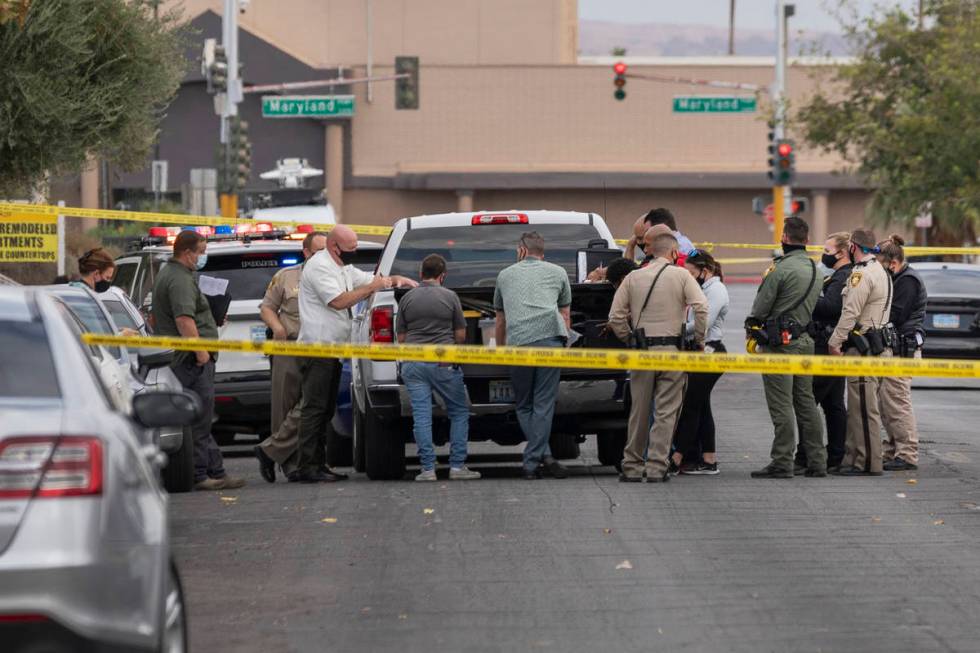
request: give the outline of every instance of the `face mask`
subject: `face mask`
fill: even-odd
[[[354,263],[356,255],[356,250],[348,251],[340,250],[339,255],[341,262],[345,265],[349,265]]]
[[[829,269],[833,269],[836,264],[838,259],[835,254],[829,254],[825,252],[821,257],[821,261],[825,267]]]
[[[105,280],[101,280],[94,283],[94,291],[97,293],[103,293],[107,291],[111,286],[111,282]]]
[[[199,255],[196,262],[195,266],[197,270],[202,270],[206,266],[207,262],[207,258],[208,258],[206,253]]]
[[[637,243],[637,247],[641,252],[645,253],[645,244],[642,240]]]
[[[695,279],[699,286],[703,287],[704,284],[706,280],[703,274],[699,274]]]
[[[852,247],[848,249],[848,256],[849,260],[853,265],[856,261],[855,252],[853,247]]]

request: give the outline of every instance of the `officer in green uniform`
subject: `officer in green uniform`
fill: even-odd
[[[806,329],[821,291],[815,263],[806,255],[809,228],[805,221],[797,217],[790,217],[785,220],[782,242],[784,255],[776,259],[764,278],[745,324],[748,336],[766,353],[812,355],[815,346]],[[770,464],[750,475],[754,478],[793,478],[794,454],[796,441],[795,427],[799,423],[801,444],[806,452],[808,465],[805,476],[826,477],[826,451],[824,447],[822,421],[818,414],[812,390],[812,376],[795,375],[763,375],[763,381],[768,407],[775,431]]]

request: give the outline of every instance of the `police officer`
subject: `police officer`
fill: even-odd
[[[770,354],[814,354],[814,345],[807,329],[822,286],[817,280],[816,264],[806,255],[809,228],[806,222],[796,216],[785,219],[782,241],[783,256],[776,258],[763,280],[745,324],[748,336]],[[814,400],[811,375],[763,375],[767,404],[774,427],[774,438],[769,465],[750,474],[754,478],[792,478],[795,438],[795,426],[799,425],[801,442],[809,463],[804,475],[812,477],[826,477],[826,452],[823,445],[823,431]]]
[[[850,275],[852,265],[848,252],[850,232],[838,232],[828,237],[820,263],[831,273],[824,280],[821,294],[814,309],[809,332],[815,343],[815,355],[828,355],[828,340],[841,316],[842,308],[842,292]],[[813,380],[813,392],[816,403],[823,409],[827,433],[827,471],[836,471],[844,457],[847,420],[845,400],[846,388],[845,377],[835,376],[815,376]],[[794,467],[794,475],[804,474],[807,467],[807,460],[804,448],[798,445]]]
[[[694,311],[694,339],[698,347],[703,349],[707,329],[708,302],[700,287],[686,269],[676,265],[679,254],[677,239],[670,233],[655,237],[648,252],[655,257],[647,267],[629,274],[623,281],[613,299],[608,322],[610,328],[620,339],[653,351],[676,351],[682,347],[682,331],[688,306]],[[642,482],[645,470],[647,482],[656,483],[668,481],[668,453],[682,407],[687,375],[683,372],[634,370],[630,372],[632,400],[629,419],[629,429],[620,478],[621,482]],[[652,429],[650,425],[651,400],[655,400],[655,419]]]
[[[924,341],[923,324],[927,300],[927,291],[921,277],[905,262],[904,241],[900,236],[893,234],[886,240],[878,243],[878,260],[891,275],[893,282],[893,299],[889,318],[897,332],[897,339],[892,349],[895,355],[908,358],[921,358],[921,348]],[[911,401],[911,377],[897,377],[889,376],[881,378],[878,396],[887,437],[883,444],[884,463],[882,468],[887,471],[917,470],[918,454],[918,438],[917,427]]]
[[[294,356],[276,356],[271,358],[271,381],[272,389],[271,412],[271,435],[253,450],[259,462],[261,476],[270,483],[276,480],[275,468],[278,463],[288,479],[295,471],[296,465],[300,412],[298,408],[301,397],[302,376],[300,371],[299,358]],[[297,340],[300,328],[298,300],[300,280],[303,266],[299,264],[281,269],[275,274],[270,283],[260,306],[260,316],[275,340]],[[304,260],[326,247],[327,235],[322,232],[313,232],[304,237],[302,249]]]
[[[842,316],[829,340],[828,346],[830,355],[841,355],[846,350],[849,355],[891,357],[891,338],[888,326],[893,293],[891,279],[874,255],[877,249],[874,233],[869,229],[861,228],[852,231],[848,254],[855,263],[843,293]],[[881,420],[878,396],[880,377],[847,377],[848,418],[845,456],[838,474],[844,476],[878,476],[882,474]]]

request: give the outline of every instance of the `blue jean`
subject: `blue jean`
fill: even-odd
[[[511,372],[511,379],[515,395],[516,411],[518,420],[527,442],[523,456],[523,465],[526,470],[534,470],[544,461],[552,458],[549,442],[560,379],[560,369],[540,367],[512,367]],[[527,344],[530,347],[564,347],[564,339],[553,337]]]
[[[423,470],[434,470],[436,459],[432,434],[432,409],[433,393],[437,393],[445,402],[450,422],[450,467],[459,468],[464,465],[467,454],[469,411],[462,370],[456,367],[442,366],[436,363],[406,362],[401,365],[401,375],[409,395],[413,412],[413,432]]]

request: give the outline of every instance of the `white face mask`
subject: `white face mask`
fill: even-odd
[[[199,254],[195,266],[197,270],[202,270],[206,266],[207,262],[207,254],[206,252],[202,254]]]

